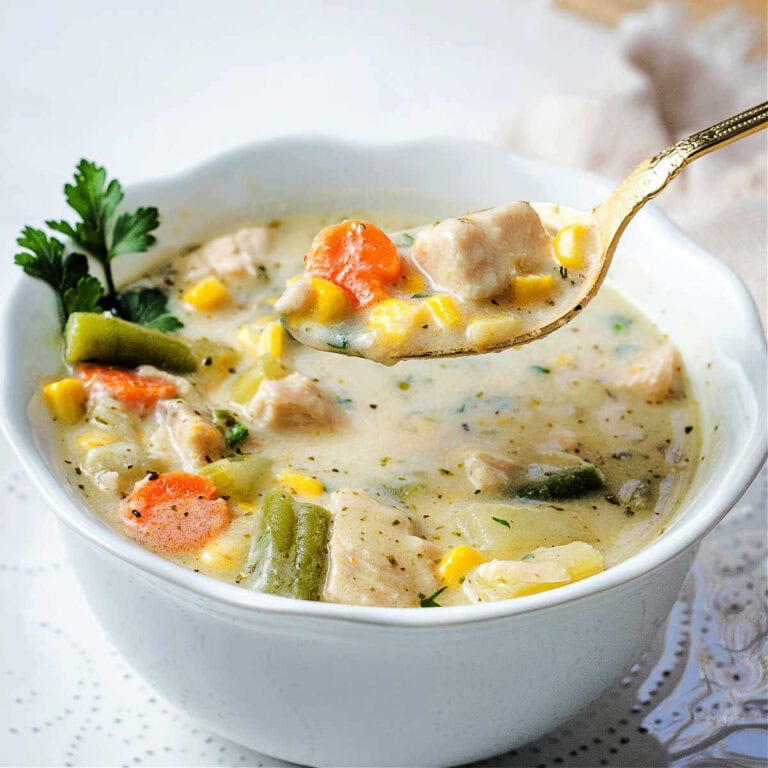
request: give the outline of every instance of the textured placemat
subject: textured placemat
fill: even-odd
[[[3,631],[0,635],[0,763],[7,765],[284,766],[209,733],[170,704],[127,666],[105,637],[87,607],[68,564],[51,514],[41,506],[5,442],[0,439],[0,481],[6,497],[0,513],[0,603],[3,613]],[[760,661],[766,657],[766,481],[764,472],[747,496],[706,540],[665,631],[621,683],[566,726],[531,745],[482,763],[489,766],[763,766],[766,759],[766,673]]]

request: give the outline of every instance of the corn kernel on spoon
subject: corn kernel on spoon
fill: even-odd
[[[332,235],[347,248],[353,259],[330,281],[321,270],[290,282],[276,307],[287,330],[301,343],[317,349],[364,357],[389,365],[404,359],[456,356],[499,351],[542,338],[572,320],[594,298],[606,275],[621,236],[636,213],[667,186],[691,161],[768,126],[768,101],[696,133],[641,163],[604,202],[586,213],[550,203],[513,203],[393,234],[391,240],[405,269],[387,287],[371,277],[377,269],[386,272],[387,253],[381,248],[382,232],[366,222],[343,222]],[[349,277],[358,262],[367,272]],[[352,303],[334,280],[353,293]],[[357,278],[368,280],[358,292]]]

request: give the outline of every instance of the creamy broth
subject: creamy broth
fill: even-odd
[[[71,480],[109,524],[188,568],[254,589],[264,502],[271,488],[281,488],[295,499],[330,510],[319,599],[364,604],[418,606],[440,589],[439,606],[525,594],[581,578],[568,563],[531,552],[582,542],[601,560],[589,573],[616,564],[649,543],[665,529],[689,483],[697,453],[698,416],[677,354],[666,338],[632,304],[607,285],[575,321],[538,342],[503,353],[432,361],[407,361],[390,368],[361,359],[317,352],[292,340],[278,324],[273,306],[287,279],[298,272],[310,241],[319,228],[343,217],[332,215],[292,216],[178,255],[169,268],[143,281],[168,289],[172,311],[185,325],[178,336],[189,341],[199,363],[196,373],[174,377],[152,369],[138,374],[166,381],[175,392],[137,414],[90,382],[85,415],[74,424],[53,423]],[[201,472],[227,454],[258,456],[247,499],[220,492],[212,504],[223,519],[213,534],[188,549],[165,547],[136,535],[131,523],[144,524],[138,508],[125,510],[136,487],[170,471]],[[553,573],[522,574],[527,587],[505,592],[503,578],[481,589],[472,568],[458,568],[459,578],[446,577],[445,557],[459,546],[471,548],[469,564],[515,562],[512,572],[543,560]],[[541,484],[559,473],[585,470],[589,485],[571,498],[540,495]],[[212,430],[232,428],[213,419],[220,408],[249,434],[228,449]],[[403,230],[413,222],[406,216],[378,214],[372,218],[388,231]],[[227,292],[214,301],[198,286],[212,277]]]

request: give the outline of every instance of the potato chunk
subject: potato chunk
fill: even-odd
[[[364,492],[342,489],[333,493],[330,500],[330,510],[332,514],[332,529],[329,545],[329,567],[323,599],[332,602],[379,606],[418,607],[420,597],[428,596],[437,589],[436,566],[440,559],[440,550],[433,544],[418,536],[414,523],[404,511],[384,505]]]

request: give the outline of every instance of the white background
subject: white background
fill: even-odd
[[[98,160],[125,183],[165,175],[239,144],[283,134],[328,134],[365,140],[392,140],[429,136],[459,136],[491,141],[502,120],[524,109],[536,91],[600,86],[609,32],[578,18],[550,10],[545,2],[494,0],[467,2],[404,0],[306,2],[297,0],[132,0],[128,2],[76,0],[4,0],[0,5],[0,152],[3,156],[0,177],[0,235],[13,236],[20,225],[52,216],[63,208],[60,187],[82,155]]]

